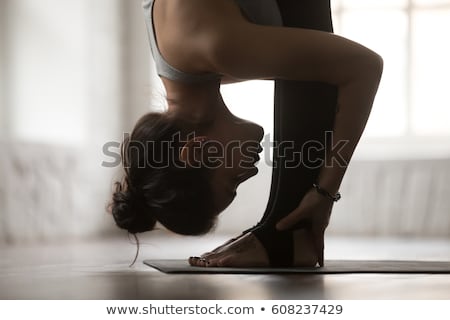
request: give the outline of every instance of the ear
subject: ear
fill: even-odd
[[[185,163],[188,167],[195,168],[200,168],[202,165],[202,144],[207,140],[207,136],[196,136],[185,143],[180,152],[180,160]]]

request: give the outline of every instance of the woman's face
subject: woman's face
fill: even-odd
[[[264,134],[264,131],[262,127],[252,122],[236,117],[227,108],[225,113],[219,115],[214,122],[205,133],[206,140],[203,144],[202,151],[202,158],[204,162],[211,170],[210,181],[214,199],[214,203],[218,214],[228,207],[235,197],[237,188],[240,184],[258,173],[255,163],[260,159],[258,154],[263,150],[260,144]]]

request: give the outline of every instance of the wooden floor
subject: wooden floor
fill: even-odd
[[[163,238],[158,235],[142,237],[141,253],[135,267],[128,267],[134,256],[135,248],[126,237],[91,241],[61,243],[57,245],[6,246],[0,247],[1,254],[0,267],[0,299],[215,299],[398,299],[450,299],[450,275],[414,274],[297,275],[167,275],[143,265],[142,260],[149,258],[181,258],[200,253],[221,243],[227,237],[211,236],[203,238],[187,238],[174,236]],[[333,259],[413,259],[450,261],[450,241],[429,240],[363,239],[327,238],[326,257]]]

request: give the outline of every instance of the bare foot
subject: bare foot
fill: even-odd
[[[238,239],[220,247],[220,249],[213,253],[207,254],[197,258],[195,257],[189,259],[189,263],[194,266],[209,267],[260,267],[269,265],[269,261],[264,248],[259,241],[253,234],[249,232],[238,238]]]
[[[251,232],[238,237],[235,241],[230,241],[210,252],[199,257],[190,257],[189,262],[192,266],[209,267],[267,267],[271,265],[265,249],[256,237]],[[298,230],[294,232],[294,266],[315,266],[317,262],[317,258],[311,238],[307,230]]]

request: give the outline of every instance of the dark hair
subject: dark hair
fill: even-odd
[[[151,112],[140,118],[130,136],[124,139],[121,149],[122,161],[125,173],[123,180],[115,183],[115,188],[110,206],[111,212],[118,227],[124,229],[133,234],[148,231],[154,228],[157,221],[173,232],[186,235],[195,235],[207,233],[214,225],[216,220],[209,181],[209,171],[204,167],[194,168],[184,166],[179,157],[179,153],[187,136],[181,129],[173,117],[166,113],[159,113]]]

